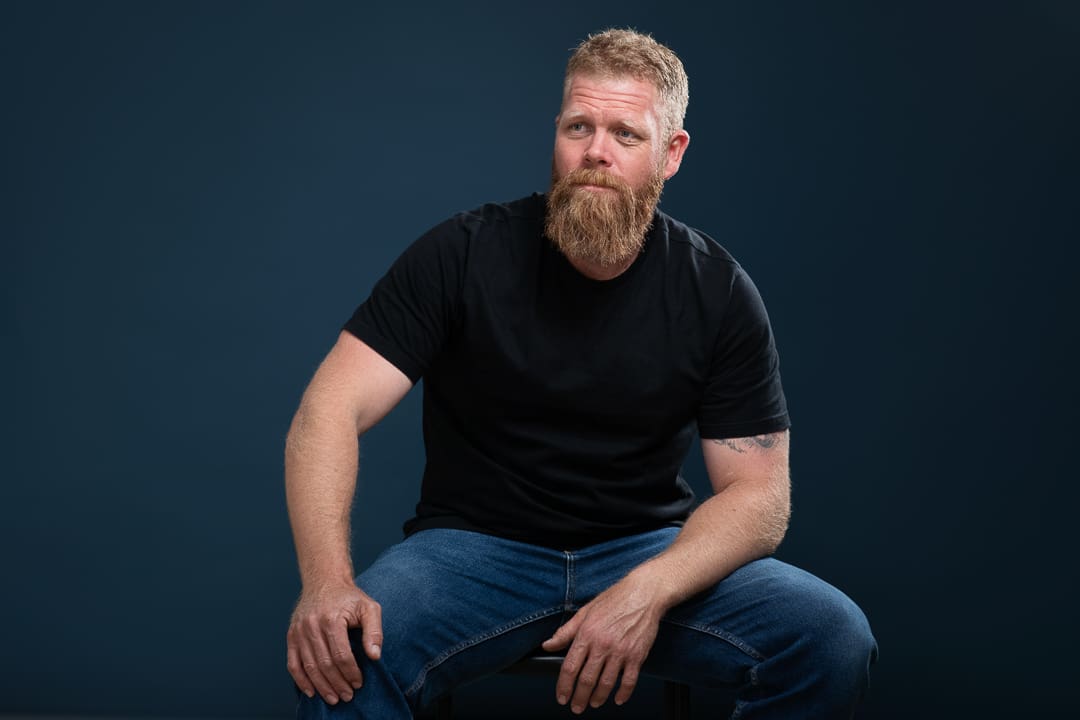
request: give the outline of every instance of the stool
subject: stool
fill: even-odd
[[[538,649],[502,671],[501,674],[532,675],[558,677],[565,655],[558,653],[548,653]],[[690,720],[690,704],[689,687],[683,683],[670,680],[664,680],[664,720]],[[436,720],[452,720],[452,693],[447,693],[438,700],[436,707]]]

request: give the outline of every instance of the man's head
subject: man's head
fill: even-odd
[[[569,259],[600,268],[619,269],[628,266],[641,249],[665,180],[677,172],[690,137],[682,128],[688,97],[686,74],[674,53],[648,36],[626,30],[611,30],[591,36],[576,49],[567,66],[561,112],[557,118],[552,187],[549,197],[546,233]]]
[[[682,130],[688,103],[688,78],[681,61],[673,51],[648,35],[625,29],[610,29],[598,34],[591,35],[577,47],[567,64],[564,79],[563,101],[565,105],[574,75],[590,76],[600,78],[635,78],[649,83],[655,88],[660,107],[663,137],[668,140],[678,130]]]

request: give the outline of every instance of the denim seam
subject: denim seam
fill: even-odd
[[[747,703],[742,700],[737,698],[734,704],[730,720],[737,720],[742,717],[743,710]],[[749,674],[751,687],[756,687],[758,684],[757,665],[750,667]]]
[[[564,598],[564,609],[568,610],[573,607],[575,588],[574,561],[574,555],[567,551],[563,551],[566,558],[566,590]]]
[[[705,633],[713,636],[725,641],[732,645],[758,662],[764,661],[767,657],[758,651],[750,645],[739,638],[727,632],[713,628],[703,624],[689,623],[673,620],[665,617],[662,622],[683,627]]]
[[[430,671],[447,661],[451,657],[480,643],[508,632],[540,619],[563,612],[563,608],[558,607],[535,612],[521,617],[494,629],[453,646],[439,655],[424,666],[421,670],[417,678],[405,693],[406,697],[411,698],[420,692]]]
[[[732,645],[755,660],[759,664],[766,659],[764,655],[745,642],[730,633],[701,624],[695,624],[677,621],[666,618],[661,622],[686,628],[714,636]],[[741,717],[745,702],[736,698],[730,720],[736,720]],[[756,664],[749,669],[750,686],[757,686],[758,681]]]

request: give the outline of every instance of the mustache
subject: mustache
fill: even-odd
[[[579,168],[569,172],[562,178],[562,182],[569,186],[592,185],[622,191],[630,190],[626,182],[608,173],[590,168]]]

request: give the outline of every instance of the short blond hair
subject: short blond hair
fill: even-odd
[[[568,95],[572,76],[578,74],[605,77],[631,77],[649,82],[655,87],[662,106],[662,118],[665,141],[669,141],[675,132],[682,129],[688,104],[688,78],[681,61],[673,51],[648,35],[629,29],[610,29],[589,36],[574,51],[567,64],[564,80],[564,101]]]

